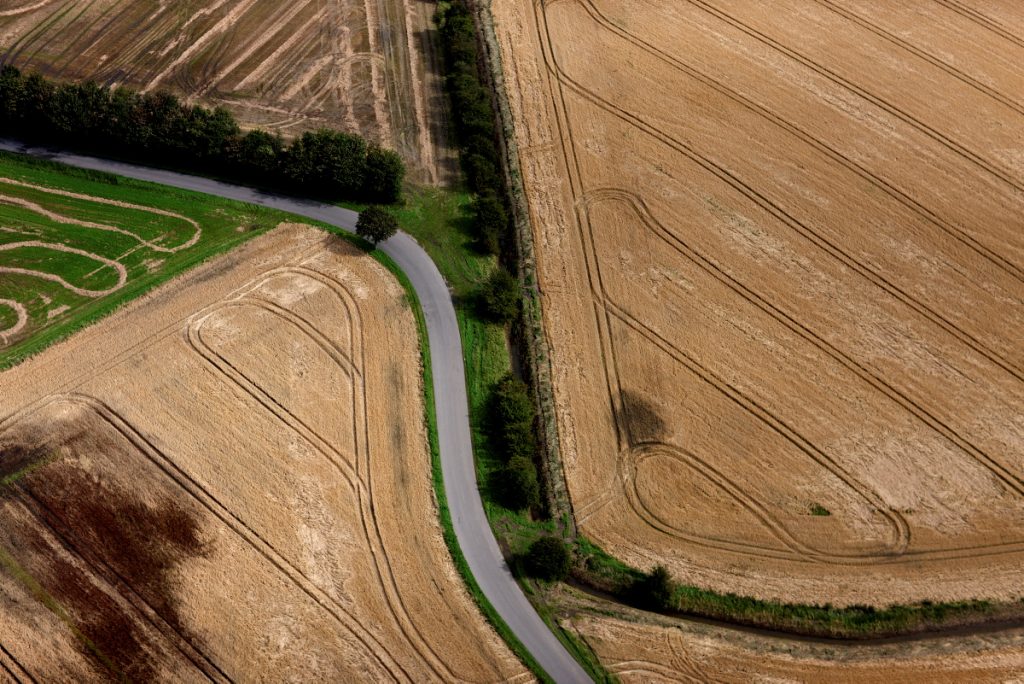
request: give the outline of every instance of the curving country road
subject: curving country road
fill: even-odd
[[[443,479],[456,537],[473,575],[484,594],[502,618],[550,677],[559,682],[588,682],[590,678],[539,617],[518,586],[505,562],[488,522],[479,496],[472,449],[461,340],[453,303],[447,286],[434,263],[423,249],[408,235],[402,232],[377,246],[393,259],[409,278],[419,298],[424,314],[429,339]],[[353,231],[358,213],[328,204],[268,194],[249,188],[198,177],[123,163],[29,147],[10,140],[0,140],[0,149],[41,157],[73,166],[115,173],[124,176],[278,209]]]

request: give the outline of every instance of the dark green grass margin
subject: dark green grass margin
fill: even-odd
[[[407,276],[390,257],[379,250],[375,250],[369,253],[394,275],[404,289],[415,318],[420,344],[425,412],[432,466],[432,478],[437,500],[444,539],[453,561],[469,592],[488,621],[513,652],[541,682],[549,683],[553,681],[514,634],[485,596],[477,583],[459,546],[448,507],[441,465],[434,397],[431,357],[425,320],[417,294]],[[343,237],[349,237],[336,231],[330,231]],[[366,248],[366,244],[361,240],[356,240]]]

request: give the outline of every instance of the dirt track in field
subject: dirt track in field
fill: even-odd
[[[797,602],[848,604],[985,597],[1011,599],[1024,595],[1024,344],[1024,25],[1024,13],[1013,3],[914,2],[900,4],[847,0],[724,3],[717,0],[567,0],[533,3],[497,1],[494,10],[534,231],[545,317],[552,357],[561,444],[572,504],[583,532],[615,555],[641,568],[664,562],[678,579],[714,589]]]
[[[451,183],[457,174],[456,159],[446,140],[438,60],[433,43],[432,4],[410,0],[297,0],[293,2],[268,2],[260,0],[205,0],[187,5],[146,0],[96,0],[72,2],[54,0],[50,2],[22,3],[0,10],[0,61],[66,80],[91,80],[143,90],[170,89],[191,100],[229,107],[245,125],[279,131],[287,137],[323,126],[358,132],[400,152],[410,165],[411,177],[420,183]]]
[[[563,626],[590,646],[610,672],[625,684],[674,682],[727,684],[756,681],[885,684],[892,682],[930,684],[1017,682],[1024,665],[1024,630],[907,644],[876,646],[839,646],[766,638],[714,627],[661,619],[651,624],[650,617],[631,612],[615,617],[584,611],[562,620]]]
[[[381,266],[347,243],[310,228],[287,225],[170,283],[102,322],[0,375],[0,509],[0,666],[44,681],[105,679],[115,673],[142,680],[156,673],[163,679],[347,681],[361,679],[412,681],[519,681],[527,674],[479,614],[450,560],[437,519],[425,431],[417,334],[403,290]]]

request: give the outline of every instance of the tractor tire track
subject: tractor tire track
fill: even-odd
[[[820,63],[778,41],[704,0],[684,0],[689,4],[733,27],[761,43],[795,61],[852,93],[882,109],[940,143],[994,177],[1002,181],[1019,192],[1024,192],[1024,185],[1011,173],[941,132],[899,107],[861,87]]]
[[[321,590],[296,568],[257,532],[251,528],[205,488],[184,471],[105,402],[90,396],[79,394],[51,396],[51,400],[77,403],[93,411],[137,449],[170,479],[230,529],[319,606],[360,643],[366,656],[395,677],[409,682],[413,681],[409,674],[387,651],[371,632],[328,595]]]
[[[945,61],[903,39],[861,15],[847,9],[830,0],[812,0],[817,4],[872,33],[880,38],[929,63],[970,87],[987,96],[1020,114],[1024,114],[1024,106],[1007,95],[978,80]]]
[[[0,244],[0,252],[21,248],[39,248],[74,254],[98,261],[114,270],[118,275],[118,283],[112,287],[102,290],[89,290],[74,285],[57,275],[42,271],[17,267],[0,266],[0,273],[8,273],[33,277],[57,283],[69,291],[80,296],[93,299],[106,296],[121,289],[126,283],[128,278],[127,269],[120,263],[83,250],[69,247],[65,245],[32,240],[5,244]]]
[[[664,51],[634,34],[618,26],[600,10],[592,0],[576,0],[602,26],[630,43],[723,95],[815,148],[835,162],[861,177],[929,223],[933,225],[1019,281],[1024,282],[1024,268],[988,247],[966,231],[953,225],[898,187],[873,172],[866,167],[821,139],[708,74]]]
[[[547,65],[557,80],[584,99],[675,150],[718,178],[833,258],[839,261],[883,291],[950,335],[975,352],[983,356],[1019,381],[1024,382],[1024,373],[1001,355],[927,305],[922,303],[874,269],[862,263],[838,245],[809,227],[728,170],[708,158],[701,155],[688,145],[623,109],[574,80],[556,63]]]
[[[764,313],[850,371],[871,388],[888,398],[975,461],[1016,494],[1024,498],[1024,480],[995,458],[976,445],[929,409],[920,399],[911,398],[884,378],[799,321],[798,317],[771,303],[771,300],[734,278],[712,259],[696,250],[681,238],[670,231],[653,216],[643,200],[636,194],[621,189],[593,190],[584,200],[587,208],[600,201],[618,201],[626,203],[646,227],[680,255],[752,306]]]
[[[1024,48],[1024,39],[1011,32],[999,22],[991,18],[979,11],[955,0],[933,0],[937,3],[960,15],[969,21],[1019,46]]]
[[[211,682],[234,682],[215,661],[186,635],[173,626],[152,604],[115,569],[92,552],[86,550],[75,543],[73,535],[65,522],[59,520],[59,515],[39,499],[29,489],[19,483],[15,485],[22,496],[21,502],[31,517],[57,541],[68,554],[81,560],[85,566],[91,570],[92,574],[116,590],[112,595],[122,599],[134,609],[138,616],[158,633],[166,638],[183,657],[194,665]]]
[[[357,420],[361,417],[364,424],[356,432],[356,459],[358,464],[362,453],[364,463],[357,465],[355,471],[349,470],[341,453],[326,439],[304,421],[296,416],[243,372],[214,350],[202,337],[202,324],[211,314],[228,306],[253,306],[275,313],[284,310],[261,299],[248,299],[244,296],[233,302],[226,302],[210,311],[197,321],[199,326],[190,326],[187,335],[189,346],[233,383],[270,411],[273,415],[312,445],[338,469],[356,495],[365,537],[376,569],[377,580],[396,625],[416,651],[439,679],[446,681],[463,681],[451,672],[444,661],[429,644],[405,608],[388,558],[376,515],[369,481],[358,474],[359,470],[369,474],[369,455],[365,437],[368,417],[360,407],[365,405],[365,390],[360,373],[353,374],[354,395],[357,399],[354,413]],[[343,301],[352,321],[353,339],[361,339],[362,329],[357,309],[342,296]],[[309,269],[302,269],[326,283],[330,281],[335,292],[340,295],[343,288],[340,283]],[[361,358],[359,368],[365,367]],[[299,269],[280,269],[281,272]],[[359,342],[359,355],[363,352]]]

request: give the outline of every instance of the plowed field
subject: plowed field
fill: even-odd
[[[187,98],[230,108],[244,124],[282,132],[286,136],[324,126],[358,132],[400,152],[410,162],[413,179],[433,183],[450,178],[455,169],[451,151],[446,149],[439,79],[433,45],[432,4],[406,0],[296,0],[284,3],[261,0],[194,0],[190,2],[158,2],[154,0],[18,0],[0,3],[0,61],[64,80],[93,80],[106,84],[130,86],[142,90],[169,89]]]
[[[495,0],[494,13],[533,225],[565,469],[573,510],[584,533],[618,557],[644,568],[663,562],[681,580],[714,589],[797,602],[882,604],[926,599],[1015,598],[1024,595],[1024,167],[1024,4],[1010,2],[825,0],[772,2],[705,0],[566,0],[531,3]]]
[[[482,618],[461,583],[444,544],[433,497],[415,322],[402,288],[384,268],[348,243],[307,227],[284,226],[181,278],[0,376],[0,667],[35,681],[147,680],[284,681],[492,681],[524,678],[524,670]]]

